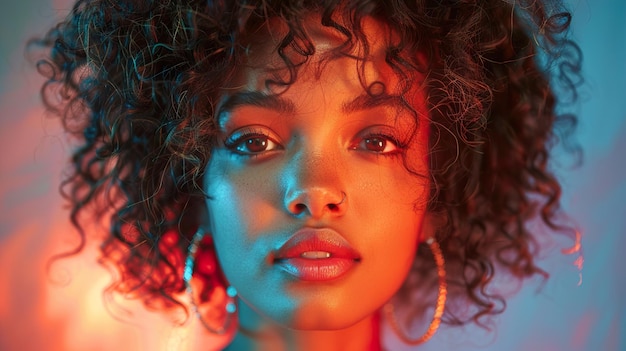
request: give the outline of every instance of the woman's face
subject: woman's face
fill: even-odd
[[[307,29],[316,47],[316,53],[299,69],[296,81],[278,95],[276,86],[266,84],[266,80],[286,75],[281,59],[272,50],[280,35],[266,36],[251,45],[249,64],[241,69],[238,76],[224,91],[218,122],[221,136],[206,169],[204,185],[208,195],[206,229],[213,235],[220,264],[230,284],[236,288],[241,300],[256,313],[287,327],[298,329],[337,329],[347,327],[370,315],[383,305],[401,286],[413,261],[422,228],[429,191],[427,172],[428,128],[423,93],[416,87],[407,97],[417,115],[399,104],[397,92],[398,78],[384,60],[386,47],[390,36],[386,28],[369,20],[363,28],[371,47],[363,75],[367,86],[377,81],[386,87],[385,93],[374,97],[367,95],[357,73],[358,62],[351,58],[337,58],[320,62],[327,50],[336,46],[344,39],[330,30],[312,23]]]

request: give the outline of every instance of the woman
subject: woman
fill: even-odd
[[[381,323],[388,323],[401,340],[411,344],[426,342],[442,323],[481,322],[504,309],[504,299],[490,287],[496,269],[520,279],[547,274],[534,263],[538,248],[528,224],[536,219],[553,232],[568,232],[567,223],[559,223],[560,185],[548,170],[549,148],[555,137],[555,125],[569,117],[557,115],[549,67],[559,67],[568,92],[575,92],[572,77],[579,66],[576,47],[562,37],[570,18],[553,3],[488,1],[471,2],[388,1],[229,1],[78,1],[67,20],[49,32],[41,43],[51,48],[50,60],[39,67],[49,79],[43,90],[46,105],[63,117],[66,128],[77,136],[80,144],[73,157],[74,174],[65,182],[65,193],[73,205],[72,220],[80,230],[88,212],[110,220],[110,232],[102,246],[102,261],[115,266],[121,275],[112,288],[162,310],[185,305],[184,291],[190,294],[189,304],[209,332],[232,335],[228,350],[381,350]],[[539,46],[547,55],[538,60]]]

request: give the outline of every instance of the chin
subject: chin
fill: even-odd
[[[288,326],[290,329],[306,331],[323,331],[338,330],[348,328],[356,324],[366,318],[369,314],[364,310],[362,314],[352,309],[347,311],[345,308],[334,309],[327,305],[325,306],[309,305],[295,311],[291,320]]]

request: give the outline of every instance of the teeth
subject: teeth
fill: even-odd
[[[310,251],[306,252],[303,252],[301,255],[302,258],[313,259],[321,259],[328,258],[332,255],[328,252],[320,251]]]

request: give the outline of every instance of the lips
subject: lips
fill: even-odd
[[[328,281],[340,278],[353,268],[361,260],[358,252],[352,248],[345,238],[335,231],[327,228],[321,229],[306,228],[297,232],[286,242],[280,248],[274,255],[273,263],[289,274],[300,280],[307,281]]]

